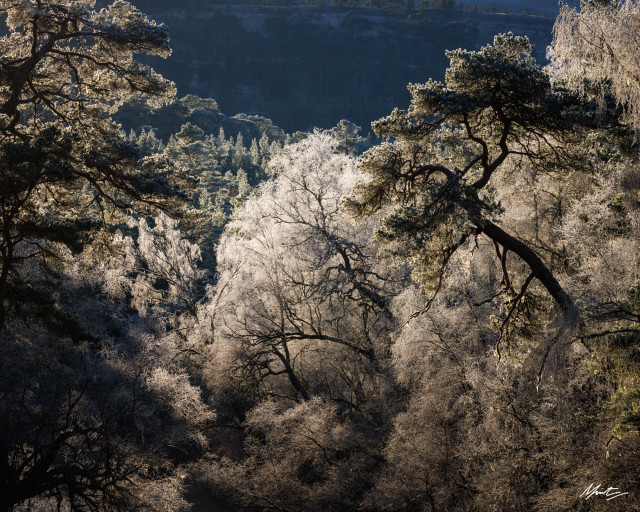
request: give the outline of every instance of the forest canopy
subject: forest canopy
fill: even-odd
[[[374,139],[346,118],[330,129],[287,134],[263,115],[224,116],[214,98],[176,98],[176,87],[149,67],[145,55],[170,58],[169,31],[123,0],[102,8],[90,0],[0,1],[7,28],[0,42],[0,511],[138,512],[223,509],[266,511],[365,511],[640,510],[640,284],[639,280],[640,198],[637,73],[640,63],[633,44],[640,3],[587,0],[578,11],[563,5],[556,22],[548,67],[536,62],[530,39],[507,32],[477,50],[448,50],[445,79],[409,84],[410,104],[373,123]]]

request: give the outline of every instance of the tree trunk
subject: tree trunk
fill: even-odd
[[[519,256],[530,268],[532,273],[542,284],[547,290],[561,309],[565,320],[569,326],[578,328],[582,326],[583,322],[581,318],[579,310],[571,298],[559,283],[553,274],[535,252],[524,243],[505,232],[504,230],[492,222],[487,220],[482,220],[478,226],[488,237],[502,246],[504,250],[508,250],[513,252]]]
[[[293,370],[289,362],[288,354],[288,350],[285,343],[284,347],[287,353],[287,357],[277,350],[274,350],[274,352],[284,365],[287,376],[295,390],[300,394],[304,401],[310,400],[310,396]]]

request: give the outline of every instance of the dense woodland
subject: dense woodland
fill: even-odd
[[[640,169],[638,159],[640,1],[588,0],[578,9],[560,7],[545,67],[535,60],[529,39],[506,32],[478,50],[448,50],[445,80],[409,84],[410,103],[371,124],[375,137],[345,119],[332,128],[286,133],[264,115],[222,115],[215,100],[189,96],[176,99],[176,86],[149,67],[145,55],[170,58],[169,31],[123,0],[98,9],[92,0],[0,0],[5,28],[0,45],[0,512],[305,511],[640,511]],[[588,485],[617,488],[606,495],[583,495]]]

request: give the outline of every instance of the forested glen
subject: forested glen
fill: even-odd
[[[591,0],[556,7],[545,1],[525,13],[522,2],[497,1],[495,5],[435,0],[401,3],[364,1],[234,3],[65,0],[0,0],[3,28],[0,40],[0,512],[241,512],[640,511],[640,173],[639,0]]]

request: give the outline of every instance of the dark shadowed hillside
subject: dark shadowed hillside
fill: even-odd
[[[536,46],[536,57],[543,60],[550,37],[554,17],[472,12],[459,9],[453,11],[361,8],[352,10],[338,7],[218,5],[206,7],[165,10],[155,16],[169,27],[173,55],[167,60],[154,59],[150,61],[157,70],[175,82],[180,95],[189,94],[216,99],[222,111],[230,115],[240,112],[266,116],[287,131],[305,130],[313,126],[329,128],[345,117],[367,128],[370,122],[396,107],[404,107],[408,102],[407,83],[424,81],[430,77],[442,80],[447,62],[444,50],[460,48],[474,49],[490,42],[494,34],[509,31],[530,37]]]

